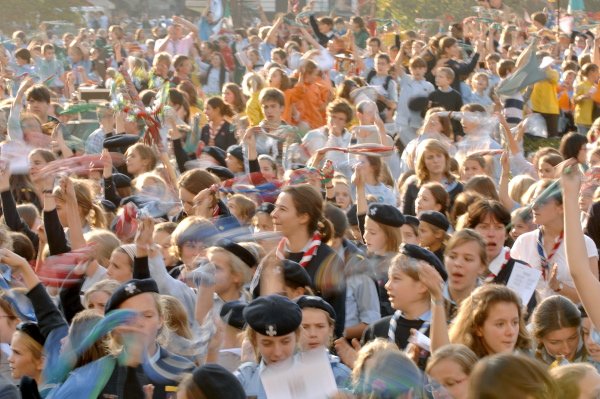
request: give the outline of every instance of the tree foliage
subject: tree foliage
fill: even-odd
[[[70,10],[73,7],[90,6],[90,3],[84,0],[24,0],[20,1],[12,0],[0,0],[0,28],[4,31],[9,31],[12,29],[26,29],[27,26],[36,27],[39,22],[53,20],[61,20],[73,22],[81,22],[81,15]]]

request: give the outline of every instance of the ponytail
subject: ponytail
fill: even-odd
[[[320,233],[321,237],[321,241],[322,243],[326,243],[330,241],[334,236],[334,231],[332,223],[327,219],[325,217],[321,217],[318,222],[317,227],[317,231]]]
[[[88,222],[92,227],[97,228],[103,229],[107,227],[107,222],[104,211],[97,203],[93,203],[91,208],[87,216]]]

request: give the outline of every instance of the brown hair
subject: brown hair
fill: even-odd
[[[287,186],[281,192],[291,195],[297,214],[307,214],[309,218],[307,229],[311,236],[316,229],[322,234],[321,242],[328,242],[333,235],[333,229],[330,222],[323,216],[323,199],[321,194],[313,187],[307,184]]]
[[[220,115],[226,117],[233,117],[235,114],[233,110],[230,105],[224,102],[222,98],[218,97],[210,97],[206,102],[206,104],[219,111]]]
[[[518,310],[519,320],[519,335],[515,347],[517,349],[529,350],[530,346],[530,339],[525,325],[521,300],[515,292],[505,286],[496,284],[486,284],[475,289],[470,296],[463,300],[460,305],[454,324],[450,327],[449,334],[452,343],[460,343],[465,345],[474,351],[477,356],[481,358],[490,354],[485,345],[482,338],[477,333],[478,329],[481,328],[488,317],[491,306],[498,303],[511,303],[515,304]]]
[[[250,223],[256,211],[256,203],[246,196],[242,194],[235,194],[229,197],[229,202],[235,202],[240,211],[242,220],[239,221],[242,223]]]
[[[68,337],[70,345],[75,344],[79,344],[97,323],[103,319],[103,316],[92,310],[85,309],[79,312],[73,317]],[[74,369],[83,366],[101,358],[109,354],[108,345],[108,336],[105,335],[94,342],[91,346],[78,356]]]
[[[546,368],[540,362],[525,355],[504,353],[488,357],[477,363],[469,379],[469,399],[483,398],[490,399],[515,398],[546,399],[559,399],[557,385],[550,376]]]
[[[149,146],[145,144],[141,143],[136,143],[127,149],[125,155],[132,153],[135,151],[139,154],[142,159],[148,161],[148,166],[147,164],[148,171],[154,170],[157,164],[158,158],[155,151]]]
[[[259,101],[261,105],[265,102],[270,101],[278,103],[282,108],[285,104],[285,97],[284,93],[280,90],[276,88],[263,88],[259,95]]]
[[[461,369],[467,376],[470,375],[475,365],[479,359],[473,351],[465,345],[459,344],[447,344],[434,351],[427,363],[426,372],[430,373],[431,369],[438,363],[447,359],[457,363]]]
[[[448,209],[450,198],[448,193],[442,184],[438,182],[428,182],[420,187],[420,189],[427,189],[431,194],[434,198],[435,202],[441,206],[440,213],[446,215]]]
[[[208,188],[215,184],[218,184],[218,179],[214,175],[209,172],[205,170],[198,169],[194,169],[188,171],[181,175],[178,182],[178,186],[186,190],[192,194],[195,195],[204,189]]]
[[[106,225],[105,214],[103,210],[99,205],[95,203],[90,181],[81,179],[72,179],[73,185],[80,214],[81,217],[86,219],[91,226],[98,228],[104,228]],[[53,194],[56,199],[61,201],[65,201],[65,194],[60,186],[57,186],[54,190]]]
[[[486,243],[483,237],[478,233],[474,230],[467,228],[454,233],[451,237],[447,244],[444,252],[447,254],[455,248],[461,246],[466,243],[470,242],[474,242],[478,245],[479,249],[477,255],[479,256],[481,264],[487,269],[488,262],[487,259]]]
[[[429,172],[425,164],[425,154],[427,151],[440,153],[444,155],[445,159],[445,168],[444,174],[448,181],[454,181],[455,179],[454,175],[450,172],[451,168],[451,159],[445,146],[440,141],[433,139],[427,139],[420,144],[415,166],[417,181],[418,179],[419,186],[429,181],[430,177]]]
[[[238,84],[229,82],[231,83],[226,83],[223,87],[222,91],[229,90],[234,96],[234,103],[231,105],[236,113],[242,113],[245,111],[246,103],[244,95],[243,95],[241,87]]]
[[[493,181],[489,176],[485,175],[475,175],[464,184],[464,191],[473,191],[479,194],[483,197],[495,200],[499,200],[499,196],[495,185]]]
[[[169,295],[160,295],[159,301],[162,313],[164,317],[164,322],[169,331],[175,333],[175,334],[187,339],[191,339],[193,336],[192,332],[189,326],[188,316],[186,310],[178,299]]]
[[[327,114],[330,115],[334,113],[343,113],[346,117],[346,125],[350,123],[354,116],[354,111],[350,104],[346,100],[342,99],[337,99],[331,102],[330,102],[327,108]]]

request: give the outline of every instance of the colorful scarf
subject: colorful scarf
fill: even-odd
[[[303,250],[303,255],[299,263],[302,267],[307,267],[313,257],[316,253],[318,248],[321,244],[321,236],[318,231],[313,234],[312,239]],[[288,246],[288,242],[287,238],[283,238],[279,243],[276,251],[276,255],[278,259],[282,260],[286,259],[286,255],[290,252]]]

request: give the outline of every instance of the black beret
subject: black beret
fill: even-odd
[[[418,112],[422,112],[426,110],[429,104],[429,97],[420,96],[419,97],[415,97],[409,100],[408,103],[408,108],[412,111]]]
[[[130,177],[122,173],[113,173],[112,178],[116,188],[124,188],[131,187],[131,183],[132,181]]]
[[[405,224],[412,225],[410,226],[418,227],[420,223],[419,219],[417,217],[410,215],[405,215]]]
[[[258,262],[255,256],[249,251],[245,248],[228,239],[220,239],[214,246],[220,247],[226,250],[232,254],[236,256],[246,264],[249,268],[256,266]]]
[[[269,202],[264,202],[256,208],[256,213],[260,212],[269,214],[269,215],[273,212],[275,208],[274,204],[273,204]]]
[[[348,219],[346,215],[343,210],[336,206],[330,203],[325,206],[324,215],[332,224],[337,237],[344,237],[345,233],[349,226]]]
[[[123,302],[130,298],[143,293],[158,293],[158,287],[154,279],[132,279],[118,287],[114,292],[105,305],[105,313],[118,308]]]
[[[236,377],[223,367],[217,364],[206,364],[195,369],[192,374],[192,380],[199,390],[203,393],[203,397],[210,399],[246,399],[246,395],[242,385]]]
[[[115,212],[117,208],[115,205],[115,204],[108,200],[104,199],[103,198],[100,202],[101,205],[104,210],[108,212]]]
[[[349,209],[346,213],[348,220],[350,226],[358,226],[359,222],[358,221],[357,211],[357,207],[354,203]]]
[[[222,181],[225,180],[233,179],[234,178],[234,174],[227,168],[219,165],[220,166],[210,166],[206,168],[207,171],[215,175],[221,179]]]
[[[234,328],[242,330],[245,326],[245,321],[243,315],[243,311],[247,305],[247,304],[241,301],[237,300],[235,301],[225,302],[222,307],[220,313],[220,318],[226,323]]]
[[[253,330],[260,334],[270,336],[284,336],[293,332],[300,326],[302,319],[302,313],[300,307],[286,297],[279,295],[268,295],[259,297],[255,299],[244,309],[243,314],[246,321]]]
[[[296,299],[296,302],[301,309],[310,308],[316,308],[324,311],[329,314],[330,317],[334,320],[336,319],[336,315],[335,311],[331,305],[322,298],[317,296],[307,295],[303,295]]]
[[[118,134],[107,138],[106,137],[103,143],[103,147],[109,150],[109,151],[125,153],[127,149],[131,146],[135,144],[139,141],[139,136],[135,135],[127,134]]]
[[[287,259],[281,260],[281,264],[283,268],[285,285],[290,285],[294,287],[306,287],[312,285],[312,280],[306,269],[296,262]],[[260,294],[260,278],[258,282],[252,293],[254,298],[257,298]]]
[[[400,253],[412,258],[425,261],[435,268],[442,277],[445,282],[448,276],[444,266],[439,258],[435,254],[428,250],[416,245],[403,243],[400,248]]]
[[[206,153],[212,157],[218,162],[220,166],[226,167],[226,163],[225,159],[226,155],[225,151],[218,147],[210,146],[205,146],[202,150],[202,152]]]
[[[428,210],[421,212],[418,216],[419,221],[428,223],[444,231],[447,231],[450,225],[450,224],[446,216],[441,213],[437,211]]]
[[[241,145],[233,145],[227,148],[227,153],[238,159],[239,161],[243,163],[244,161],[244,157],[243,150]]]
[[[29,321],[25,321],[18,324],[16,330],[21,332],[27,335],[42,346],[44,346],[46,339],[42,333],[37,323]]]
[[[401,227],[405,222],[403,214],[395,207],[391,205],[380,203],[373,203],[369,205],[367,216],[371,219],[377,222],[388,226],[397,227]]]

